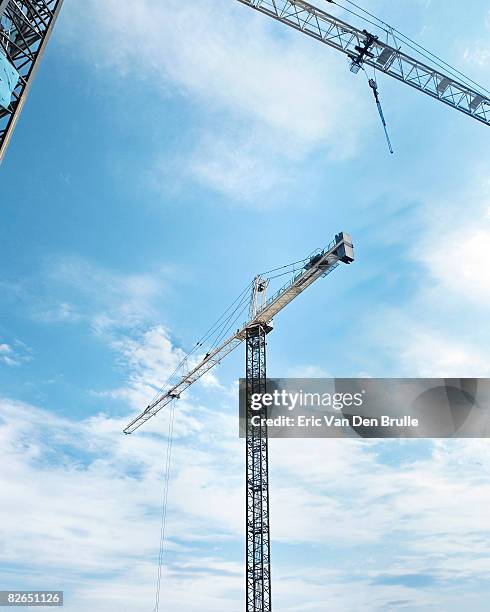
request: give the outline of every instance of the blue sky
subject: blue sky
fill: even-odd
[[[129,438],[120,431],[200,336],[257,272],[300,259],[344,229],[353,235],[357,261],[316,284],[278,316],[269,343],[268,363],[270,376],[489,376],[488,313],[490,294],[490,190],[487,127],[397,83],[380,77],[380,91],[396,154],[389,157],[370,90],[361,76],[353,77],[344,58],[231,0],[183,1],[86,2],[83,9],[67,0],[1,170],[2,196],[0,303],[0,436],[4,450],[0,512],[2,584],[18,588],[65,588],[68,611],[149,610],[153,600],[159,530],[158,522],[166,413]],[[421,610],[484,610],[488,599],[489,523],[484,511],[490,499],[485,465],[489,455],[486,442],[371,442],[290,440],[271,444],[274,594],[277,609],[294,611]],[[216,377],[196,387],[179,405],[170,497],[168,570],[163,592],[169,610],[241,610],[243,603],[243,443],[237,439],[237,380],[243,371],[243,355],[238,350],[216,372]],[[363,5],[488,86],[490,15],[487,3],[475,0],[461,12],[461,3],[372,1]]]

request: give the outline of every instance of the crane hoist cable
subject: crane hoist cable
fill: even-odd
[[[168,502],[168,497],[170,477],[174,426],[175,414],[175,407],[176,399],[171,402],[169,413],[169,421],[167,439],[167,445],[165,455],[163,471],[163,492],[161,513],[160,534],[160,541],[158,563],[157,577],[155,595],[155,604],[153,612],[159,612],[160,608],[160,597],[162,582],[162,577],[164,566],[164,559],[166,536],[166,526]]]
[[[300,294],[306,288],[316,280],[329,274],[338,266],[340,262],[349,263],[353,261],[351,240],[348,234],[340,232],[326,248],[317,251],[316,255],[310,257],[307,264],[300,270],[291,270],[292,279],[287,282],[266,301],[262,304],[256,314],[224,340],[197,363],[187,364],[187,368],[177,381],[171,379],[164,385],[162,393],[143,410],[124,430],[124,434],[131,434],[145,422],[154,416],[165,406],[175,398],[179,398],[184,391],[211,369],[220,363],[229,354],[246,340],[247,331],[250,327],[259,324],[268,326],[276,314]],[[247,306],[244,301],[242,310]],[[240,309],[234,320],[240,315]]]
[[[253,281],[248,283],[242,291],[237,297],[194,345],[192,349],[182,358],[171,373],[162,387],[158,389],[153,397],[152,401],[158,397],[167,389],[172,386],[172,382],[176,377],[180,378],[184,369],[188,366],[193,356],[198,361],[204,355],[209,355],[231,331],[249,306],[250,300],[250,293],[253,287]],[[296,273],[310,258],[304,258],[283,266],[269,270],[258,275],[263,279],[272,280],[290,274]],[[274,272],[281,272],[273,276]]]
[[[249,283],[239,295],[196,343],[192,349],[184,355],[172,372],[171,372],[163,386],[157,390],[153,398],[156,399],[169,386],[171,382],[176,376],[180,376],[184,368],[189,362],[192,356],[195,355],[198,361],[198,355],[196,355],[198,349],[207,350],[204,348],[209,340],[213,346],[217,342],[212,340],[215,336],[220,335],[222,330],[225,328],[225,332],[232,328],[233,323],[226,325],[230,318],[222,320],[239,301],[239,306],[243,304],[243,300],[248,298],[253,283]]]

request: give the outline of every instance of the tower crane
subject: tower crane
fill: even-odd
[[[4,156],[15,126],[20,115],[34,77],[64,0],[0,0],[0,164]]]
[[[251,399],[253,394],[266,392],[266,336],[273,328],[272,319],[300,294],[317,280],[331,273],[342,262],[348,265],[355,260],[351,236],[341,231],[326,248],[315,252],[305,259],[295,263],[256,277],[251,285],[251,295],[248,321],[229,337],[221,342],[196,363],[184,366],[184,373],[172,379],[143,412],[128,424],[123,433],[131,434],[171,402],[176,399],[195,382],[223,360],[227,355],[244,342],[246,346],[246,544],[246,612],[271,612],[270,535],[268,450],[267,427],[263,418],[258,425],[252,425],[252,416],[257,413],[251,409]],[[267,289],[271,280],[288,274],[291,279],[267,299]],[[233,315],[228,314],[226,320],[230,320]]]
[[[490,126],[490,92],[400,32],[361,8],[350,0],[322,0],[330,5],[347,12],[355,21],[360,20],[360,28],[320,8],[302,0],[237,0],[242,3],[345,54],[350,62],[350,70],[355,74],[369,66],[374,70],[388,75],[485,124]],[[391,145],[386,130],[386,125],[379,100],[376,79],[371,79],[370,86],[373,91],[390,149]]]

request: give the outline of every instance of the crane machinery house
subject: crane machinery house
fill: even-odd
[[[19,74],[9,61],[3,52],[0,49],[0,107],[8,109],[12,98],[12,94],[19,80]]]

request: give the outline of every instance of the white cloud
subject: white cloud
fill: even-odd
[[[271,442],[271,501],[275,597],[280,609],[322,611],[327,600],[340,612],[359,609],[359,602],[370,596],[380,609],[401,596],[426,607],[440,601],[441,588],[417,590],[377,583],[384,575],[431,574],[439,581],[484,580],[490,565],[489,518],[480,510],[490,503],[490,487],[486,482],[484,465],[490,457],[487,443],[463,440],[431,443],[429,455],[416,461],[404,459],[404,446],[421,443],[413,441],[360,442],[341,440],[278,440]],[[162,436],[143,432],[126,437],[121,434],[122,420],[101,415],[76,422],[18,402],[3,400],[0,405],[0,442],[4,451],[4,468],[0,474],[0,536],[5,543],[0,552],[0,561],[23,568],[16,580],[19,586],[28,574],[44,584],[57,584],[68,592],[70,611],[92,610],[146,610],[153,601],[159,530],[159,510],[162,491],[161,468],[165,453]],[[242,607],[243,445],[236,440],[235,418],[194,405],[193,411],[201,426],[175,434],[167,533],[167,568],[162,591],[168,606],[190,612],[198,607],[204,611],[238,610]],[[300,545],[309,558],[301,569],[281,545]],[[463,583],[443,609],[456,610],[468,594]],[[383,461],[383,453],[393,453],[400,458],[393,466]],[[176,419],[186,419],[184,410]]]
[[[291,369],[288,375],[289,377],[304,378],[329,378],[333,376],[324,369],[318,366],[309,364],[309,365],[297,366]]]
[[[468,171],[464,171],[460,187],[438,193],[436,184],[423,198],[424,207],[419,209],[423,230],[419,234],[417,242],[411,249],[411,255],[416,262],[425,268],[432,286],[436,284],[441,293],[449,290],[452,294],[451,299],[458,296],[474,303],[490,298],[490,281],[487,271],[490,264],[490,220],[488,215],[490,196],[489,165],[485,162],[478,162]]]
[[[438,239],[432,235],[419,251],[423,256],[423,260],[431,277],[439,283],[438,290],[443,294],[449,292],[463,296],[469,302],[482,302],[487,303],[490,299],[490,228],[490,221],[483,216],[477,224],[468,223],[451,232],[443,232]]]
[[[59,318],[71,320],[90,319],[94,330],[101,333],[108,331],[114,326],[133,327],[147,320],[154,312],[155,301],[161,296],[164,286],[161,279],[151,274],[125,274],[106,269],[79,257],[65,256],[51,263],[46,275],[51,282],[76,291],[82,303],[85,302],[86,306],[79,306],[79,311],[75,316],[75,308],[63,300],[57,306]],[[165,271],[161,270],[162,277]]]
[[[450,378],[490,376],[490,365],[486,329],[482,328],[483,321],[475,312],[474,317],[463,318],[460,313],[460,303],[449,300],[443,304],[439,301],[433,301],[434,293],[423,288],[411,301],[406,303],[403,308],[384,309],[365,317],[363,333],[375,356],[374,371],[377,376]],[[436,296],[441,294],[436,291]]]
[[[20,365],[20,362],[6,355],[2,356],[0,359],[1,363],[2,362],[8,366],[12,367]]]
[[[0,363],[12,367],[20,366],[24,362],[31,360],[31,351],[25,344],[18,340],[14,340],[13,344],[4,343],[0,343]]]
[[[477,65],[484,68],[490,61],[490,45],[487,40],[479,40],[465,50],[464,55],[465,60]],[[485,21],[486,28],[490,31],[490,12],[488,10]]]
[[[407,249],[405,227],[397,227],[394,233],[401,251],[407,259],[400,258],[407,268],[401,271],[385,268],[385,275],[399,274],[411,289],[402,288],[380,307],[367,311],[363,314],[361,332],[370,348],[370,358],[378,375],[441,377],[485,377],[490,375],[489,329],[487,322],[490,297],[490,223],[488,212],[490,194],[487,164],[479,164],[470,172],[460,188],[436,193],[431,187],[425,195],[416,197],[425,205],[417,210],[419,230],[413,233],[413,242]]]
[[[125,273],[99,265],[83,257],[72,255],[63,255],[52,258],[44,263],[37,277],[25,277],[21,286],[12,287],[6,284],[9,293],[14,295],[21,312],[37,322],[48,323],[75,323],[89,326],[96,333],[110,336],[113,332],[136,328],[154,320],[162,299],[166,294],[167,280],[172,273],[170,266],[155,268],[151,272],[137,273]]]
[[[81,320],[82,316],[71,303],[63,302],[58,302],[43,308],[35,312],[35,318],[40,321],[51,323],[60,322],[77,322]]]
[[[187,355],[182,349],[173,345],[168,331],[163,325],[156,325],[129,336],[118,334],[111,342],[111,347],[115,351],[117,360],[122,368],[128,375],[123,385],[119,388],[95,393],[98,397],[107,397],[124,401],[135,410],[137,415],[170,384],[175,384],[183,375],[187,371],[202,359],[202,355],[198,354]],[[200,379],[197,386],[226,393],[226,389],[219,381],[216,372],[210,371]],[[187,424],[194,429],[198,425],[189,414]],[[178,404],[183,405],[184,401]],[[183,397],[187,397],[187,392]]]
[[[486,44],[482,42],[476,44],[470,49],[466,49],[464,53],[464,59],[481,67],[483,67],[487,65],[490,59],[490,47]]]
[[[122,422],[101,416],[77,423],[20,403],[3,400],[0,405],[0,440],[7,457],[0,474],[1,538],[5,544],[0,553],[0,560],[10,566],[14,564],[23,568],[19,577],[9,576],[22,584],[36,577],[39,583],[64,585],[71,611],[91,609],[120,610],[133,601],[132,610],[147,610],[154,593],[162,485],[160,472],[165,451],[161,437],[124,437],[121,432]],[[197,452],[198,458],[189,457],[189,463],[199,460],[203,469],[192,471],[182,461],[182,450],[176,443],[175,454],[176,467],[168,528],[170,535],[166,550],[172,558],[165,581],[165,598],[175,604],[180,599],[179,609],[192,611],[201,594],[209,609],[224,610],[238,587],[239,565],[207,550],[203,555],[196,542],[210,540],[215,543],[228,534],[226,524],[219,522],[220,510],[202,516],[202,508],[194,509],[189,496],[201,490],[205,498],[203,507],[212,509],[213,487],[223,495],[226,486],[216,470],[207,486],[205,476],[207,457]],[[191,597],[183,583],[194,586]],[[121,607],[122,599],[121,593],[130,598]]]
[[[272,190],[280,182],[285,189],[289,178],[281,176],[280,169],[275,163],[271,163],[271,159],[276,155],[273,144],[258,141],[258,137],[244,141],[240,136],[235,143],[232,139],[223,138],[219,141],[214,141],[207,136],[200,144],[189,160],[189,173],[199,182],[212,188],[226,197],[241,201],[253,200],[265,192]]]
[[[117,353],[125,371],[129,371],[129,378],[123,387],[109,392],[110,396],[123,399],[134,408],[142,410],[162,387],[185,356],[184,352],[180,349],[173,347],[166,329],[162,326],[156,326],[147,330],[138,338],[122,337],[113,341],[112,346]]]
[[[114,0],[110,0],[102,5],[93,1],[85,12],[104,39],[92,40],[92,45],[104,45],[107,52],[101,59],[112,68],[116,67],[123,76],[130,74],[142,81],[151,76],[156,87],[168,94],[168,84],[180,86],[186,93],[199,96],[210,103],[261,121],[303,142],[320,142],[338,133],[337,119],[341,116],[346,119],[347,128],[352,107],[357,108],[354,95],[334,81],[335,75],[345,84],[350,78],[343,64],[338,71],[330,55],[321,53],[322,49],[307,43],[297,34],[284,32],[282,37],[272,34],[270,21],[245,9],[238,4],[217,0],[202,4],[187,5],[171,0],[164,6],[153,0],[122,6]]]
[[[485,349],[480,350],[470,341],[452,339],[448,333],[436,333],[423,328],[418,330],[412,326],[404,336],[401,343],[397,345],[397,357],[406,375],[429,377],[490,377],[490,363]]]
[[[294,158],[296,167],[314,151],[337,159],[351,156],[358,149],[361,129],[367,120],[357,88],[364,90],[365,84],[353,79],[346,62],[327,49],[286,28],[277,29],[273,21],[229,0],[214,0],[190,5],[172,0],[163,5],[153,0],[122,4],[114,0],[101,3],[92,1],[85,5],[82,12],[73,7],[71,37],[79,49],[80,31],[91,30],[90,43],[83,49],[100,68],[118,74],[133,91],[151,86],[163,99],[178,95],[197,104],[193,109],[197,122],[202,112],[207,114],[207,129],[192,140],[197,144],[178,163],[184,182],[190,176],[229,197],[241,200],[254,199],[262,192],[287,185],[289,165]],[[157,173],[166,182],[167,173],[162,171],[170,162],[155,163]]]

